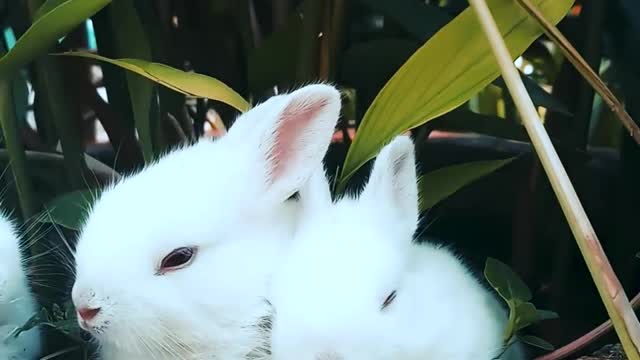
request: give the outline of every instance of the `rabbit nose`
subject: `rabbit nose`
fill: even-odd
[[[80,318],[85,321],[89,321],[96,317],[100,311],[102,309],[100,308],[92,308],[85,307],[77,309],[77,312]]]

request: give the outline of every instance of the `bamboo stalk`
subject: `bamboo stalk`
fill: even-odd
[[[612,111],[620,120],[636,143],[640,145],[640,129],[625,109],[624,106],[590,66],[587,62],[573,46],[569,40],[551,23],[541,13],[529,0],[516,0],[519,5],[530,14],[529,15],[537,21],[547,36],[559,47],[563,54],[574,66],[583,77],[602,98]]]
[[[629,360],[640,360],[640,324],[619,281],[612,268],[567,174],[556,152],[515,67],[513,61],[488,7],[485,0],[468,0],[476,13],[493,51],[508,89],[522,118],[523,123],[529,135],[563,211],[604,304]]]

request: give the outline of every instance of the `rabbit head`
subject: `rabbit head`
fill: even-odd
[[[274,306],[276,311],[272,335],[272,353],[275,360],[344,360],[385,358],[385,349],[377,347],[384,343],[383,334],[385,307],[391,306],[405,266],[418,220],[418,201],[413,144],[408,137],[400,136],[382,149],[375,162],[367,185],[358,198],[344,198],[332,204],[324,174],[319,170],[300,193],[300,200],[303,211],[291,250],[274,280]]]
[[[269,315],[270,307],[266,300],[270,277],[293,233],[296,220],[296,202],[286,200],[294,194],[320,164],[329,145],[340,111],[340,93],[329,85],[310,85],[285,95],[275,96],[240,116],[227,134],[216,141],[203,140],[196,144],[170,153],[137,174],[126,178],[103,193],[93,206],[82,229],[75,253],[76,278],[72,293],[80,325],[94,336],[107,353],[133,354],[141,358],[195,358],[206,356],[224,359],[241,358],[263,345],[261,319]]]

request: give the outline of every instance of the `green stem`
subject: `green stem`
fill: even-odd
[[[21,140],[18,128],[18,124],[14,111],[11,81],[6,79],[0,79],[0,124],[4,138],[6,148],[10,158],[10,168],[14,178],[18,194],[19,203],[23,217],[25,220],[34,215],[37,211],[37,206],[30,178],[28,174],[25,150]]]

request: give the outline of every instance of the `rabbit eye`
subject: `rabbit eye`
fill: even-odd
[[[157,273],[159,275],[161,275],[171,271],[182,269],[191,264],[197,252],[197,247],[182,247],[172,250],[162,261],[160,267]]]

